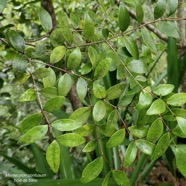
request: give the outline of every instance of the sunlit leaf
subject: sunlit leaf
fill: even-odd
[[[144,13],[142,5],[140,2],[136,1],[135,6],[136,12],[136,16],[138,23],[140,23],[141,24],[143,20],[144,16]]]
[[[93,109],[93,117],[95,121],[101,121],[105,116],[106,112],[106,108],[105,103],[101,100],[99,100],[95,105]]]
[[[170,84],[163,84],[158,86],[154,89],[154,91],[153,92],[157,95],[161,96],[165,96],[171,93],[174,89],[174,85]]]
[[[66,52],[66,50],[65,46],[59,46],[55,47],[52,51],[50,55],[50,63],[52,63],[52,64],[56,63],[62,59]]]
[[[1,14],[4,9],[8,1],[9,0],[1,0],[0,3],[0,12]]]
[[[94,82],[93,85],[93,93],[96,98],[101,99],[105,98],[107,93],[106,92],[105,88],[101,85],[96,82]]]
[[[140,60],[135,60],[131,61],[128,65],[129,70],[131,70],[133,72],[137,73],[142,74],[147,72],[147,67],[145,63]]]
[[[28,89],[20,96],[19,100],[20,102],[24,102],[35,101],[37,97],[36,94],[35,90],[33,89]]]
[[[174,106],[181,106],[185,104],[186,102],[186,93],[177,93],[173,95],[167,99],[167,104]]]
[[[85,145],[84,149],[83,147],[83,152],[90,152],[94,150],[95,150],[95,149],[97,145],[97,141],[94,139],[90,141]]]

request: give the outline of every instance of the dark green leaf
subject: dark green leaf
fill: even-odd
[[[17,71],[25,71],[27,67],[28,63],[27,59],[22,55],[16,55],[13,60],[13,69]]]
[[[136,1],[135,5],[136,13],[136,17],[139,24],[141,24],[143,20],[144,16],[144,13],[142,5],[140,2]]]
[[[178,0],[168,0],[169,12],[169,16],[175,13],[177,9],[178,5]]]
[[[41,95],[47,98],[52,98],[58,96],[58,91],[56,87],[47,87],[40,90]]]
[[[110,172],[112,171],[108,172],[103,181],[101,186],[108,186],[109,182],[109,178],[110,178],[112,172]]]
[[[166,8],[166,4],[165,0],[158,0],[158,1],[155,7],[154,12],[154,18],[157,19],[161,17],[162,17],[165,12]]]
[[[36,78],[44,78],[48,76],[49,74],[50,76],[50,70],[47,68],[38,68],[38,70],[37,68],[33,74],[35,77]]]

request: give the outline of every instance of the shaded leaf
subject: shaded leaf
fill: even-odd
[[[90,46],[88,48],[88,55],[90,60],[93,67],[96,67],[99,62],[98,60],[99,58],[98,52],[97,51],[94,47]]]
[[[41,95],[47,98],[52,98],[58,96],[58,91],[56,87],[47,87],[40,90]]]
[[[143,20],[144,16],[144,13],[142,5],[140,2],[136,2],[135,5],[136,13],[136,17],[139,24],[141,24]]]
[[[92,133],[94,126],[93,124],[88,124],[84,125],[79,128],[75,130],[74,129],[74,133],[76,133],[82,136],[87,136]]]
[[[161,17],[162,17],[165,12],[166,8],[166,4],[165,0],[158,0],[158,1],[155,7],[154,12],[154,18],[157,19]]]
[[[108,186],[109,182],[109,178],[110,178],[112,172],[110,172],[112,171],[108,172],[103,181],[101,186]]]

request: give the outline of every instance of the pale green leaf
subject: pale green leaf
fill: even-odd
[[[85,152],[90,152],[94,150],[95,150],[95,149],[97,145],[97,143],[95,139],[94,139],[90,141],[85,145],[85,146],[82,151]]]
[[[27,68],[28,62],[26,58],[22,55],[15,55],[14,59],[13,60],[13,64],[12,65],[14,70],[19,71],[23,71],[24,73]]]
[[[58,46],[56,47],[52,50],[52,51],[50,55],[50,63],[53,64],[58,62],[62,59],[66,52],[66,47],[64,46]]]
[[[0,3],[0,12],[1,14],[4,9],[8,1],[9,0],[1,0]]]
[[[105,98],[107,93],[106,92],[105,88],[101,85],[96,82],[94,82],[93,85],[93,93],[96,98],[101,99]]]
[[[158,86],[153,90],[155,91],[153,91],[156,95],[161,96],[165,96],[171,93],[174,89],[174,85],[170,84],[163,84]]]
[[[37,97],[36,94],[35,90],[33,89],[29,89],[27,90],[20,96],[19,100],[20,102],[24,102],[35,101]]]
[[[174,106],[181,106],[185,104],[186,102],[186,93],[177,93],[173,95],[167,99],[167,104]]]
[[[179,126],[184,135],[186,135],[186,119],[181,117],[176,117],[177,123],[178,121],[178,126]]]
[[[38,70],[37,68],[33,74],[35,77],[36,78],[43,78],[47,77],[50,73],[50,70],[47,68],[38,68]]]
[[[73,41],[73,35],[68,25],[64,25],[60,27],[62,28],[61,29],[63,36],[67,42],[71,44]]]
[[[146,137],[148,130],[148,128],[144,126],[131,126],[129,127],[128,128],[128,129],[132,135],[138,137],[138,138],[142,138]]]
[[[133,72],[137,73],[142,74],[147,72],[147,67],[145,63],[140,60],[135,60],[131,61],[128,65],[129,70],[131,70]]]
[[[79,98],[82,103],[87,93],[87,88],[88,84],[87,83],[84,79],[80,77],[77,82],[76,87],[77,93]]]
[[[82,136],[87,136],[91,134],[93,130],[94,126],[93,124],[88,124],[84,125],[77,129],[73,131],[73,132],[78,134]]]
[[[105,116],[106,112],[106,108],[105,103],[101,100],[99,100],[95,105],[93,109],[93,117],[95,121],[101,121]]]
[[[99,59],[98,61],[99,57],[98,52],[97,51],[94,47],[90,46],[88,48],[88,55],[90,60],[93,67],[96,67],[99,62]]]
[[[177,9],[178,5],[178,0],[166,0],[168,1],[169,11],[169,16],[175,13]]]
[[[125,171],[116,170],[112,170],[113,177],[117,184],[123,186],[131,186],[130,182],[125,173],[123,172]]]
[[[53,87],[55,85],[56,81],[56,75],[53,69],[52,68],[48,68],[49,72],[50,71],[48,76],[44,78],[43,79],[43,83],[45,88],[48,87]]]

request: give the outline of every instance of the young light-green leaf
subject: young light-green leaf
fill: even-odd
[[[77,47],[77,48],[73,50],[73,51],[70,55],[67,61],[67,68],[71,70],[74,70],[75,69],[80,65],[82,57],[81,52],[79,47]]]
[[[36,126],[29,130],[19,139],[18,144],[24,144],[22,143],[30,144],[39,140],[43,138],[44,137],[48,130],[48,126],[46,125],[39,125],[41,126]]]
[[[94,82],[93,85],[93,93],[96,98],[101,99],[105,98],[107,94],[105,88],[101,85],[96,82]]]
[[[82,151],[85,152],[90,152],[94,150],[95,150],[95,149],[97,145],[97,143],[95,139],[94,139],[90,141],[85,145],[85,146]]]
[[[95,179],[101,172],[103,168],[103,158],[101,157],[98,158],[89,163],[84,169],[82,173],[81,181],[84,183],[87,183]]]
[[[45,9],[41,7],[39,11],[39,15],[38,13],[40,21],[43,28],[46,32],[50,32],[52,29],[52,19],[50,15]]]
[[[1,0],[0,3],[0,12],[1,14],[4,9],[8,1],[9,0]]]
[[[36,78],[40,79],[38,78],[44,78],[48,76],[49,74],[50,76],[50,70],[47,68],[38,68],[38,70],[37,68],[33,74],[35,77]]]
[[[105,116],[106,112],[106,108],[105,103],[101,100],[99,100],[95,105],[93,109],[93,117],[95,121],[101,121]]]
[[[118,21],[120,30],[123,32],[129,27],[130,23],[130,16],[128,11],[126,7],[123,3],[120,3],[119,10],[119,14]]]
[[[157,19],[161,17],[162,17],[166,10],[166,4],[165,0],[158,0],[158,1],[155,7],[154,12],[154,18]]]
[[[52,63],[53,64],[58,62],[62,59],[66,52],[66,47],[64,46],[59,46],[55,47],[52,51],[50,55],[50,63]]]
[[[113,170],[112,172],[114,180],[115,180],[118,185],[125,186],[131,186],[130,181],[129,180],[124,172],[124,171],[117,170]]]
[[[148,128],[144,126],[131,126],[129,127],[128,128],[128,129],[132,135],[133,135],[139,138],[143,138],[146,137],[148,130]]]
[[[57,137],[57,141],[63,145],[69,147],[74,147],[84,144],[86,140],[85,139],[85,138],[75,133],[68,133],[61,135]]]
[[[31,88],[27,90],[21,95],[21,97],[19,99],[20,102],[24,102],[35,101],[37,97],[36,94],[35,90]]]
[[[88,55],[90,60],[93,67],[96,67],[99,62],[99,59],[98,61],[99,57],[98,52],[97,51],[94,47],[90,46],[88,48]]]
[[[156,100],[155,100],[147,111],[146,114],[149,115],[155,115],[164,113],[166,110],[166,106],[163,100],[162,99],[158,99]]]
[[[159,140],[156,146],[155,147],[155,148],[151,157],[151,160],[154,160],[158,158],[163,155],[169,146],[170,142],[170,135],[169,133],[165,133]]]
[[[60,164],[60,148],[57,142],[56,141],[55,139],[48,147],[46,151],[46,159],[53,172],[56,173],[58,172]]]
[[[186,93],[177,93],[173,95],[167,99],[167,104],[171,105],[172,106],[181,106],[185,104],[186,102]]]
[[[87,87],[88,85],[86,81],[84,81],[86,80],[82,78],[82,77],[80,77],[77,82],[76,86],[76,90],[79,98],[82,103],[87,93]]]
[[[158,86],[153,90],[155,91],[153,91],[156,95],[161,96],[165,96],[171,93],[174,89],[174,85],[170,84],[163,84]]]
[[[141,24],[143,20],[144,16],[144,13],[142,5],[140,2],[136,1],[135,5],[136,15],[137,20],[139,24]]]
[[[47,77],[43,78],[43,83],[45,88],[48,87],[53,87],[55,85],[56,81],[56,75],[53,69],[52,68],[48,68],[49,72],[49,75]]]
[[[129,70],[131,70],[133,72],[137,73],[142,74],[147,72],[147,67],[145,63],[140,60],[135,60],[131,61],[128,65]]]

